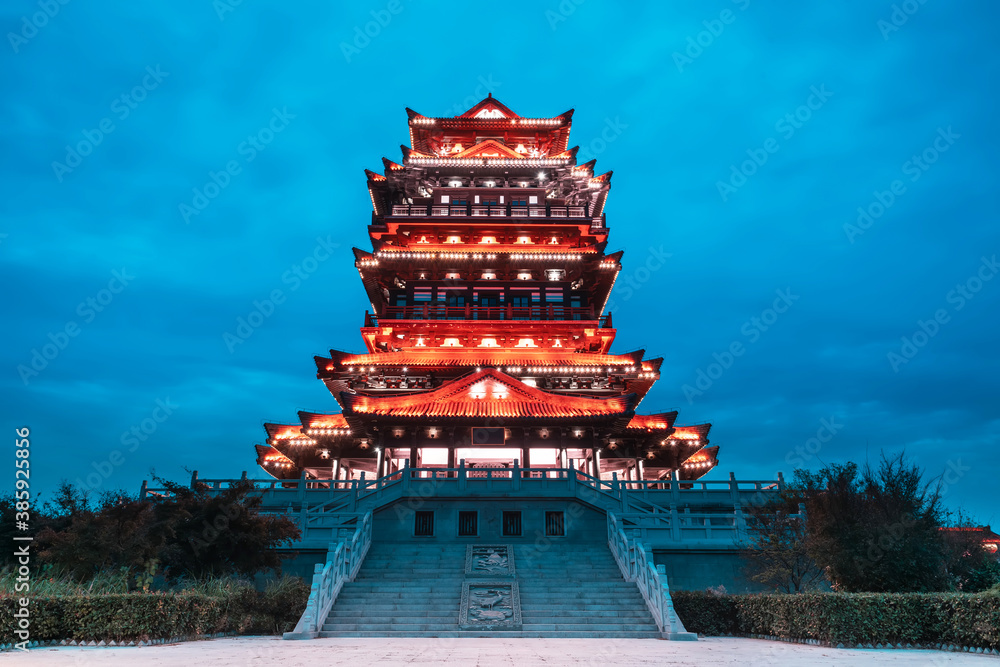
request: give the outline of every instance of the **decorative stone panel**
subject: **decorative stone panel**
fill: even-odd
[[[507,544],[497,545],[483,545],[476,544],[467,546],[465,577],[515,577],[514,551],[512,545]]]
[[[463,583],[459,623],[459,627],[463,630],[521,630],[522,623],[518,585],[515,581],[468,581]]]

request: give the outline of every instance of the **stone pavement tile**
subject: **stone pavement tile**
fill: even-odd
[[[738,638],[705,638],[695,642],[673,642],[645,639],[509,639],[339,638],[289,642],[273,637],[240,637],[146,647],[94,648],[36,648],[27,653],[13,652],[0,657],[4,665],[94,667],[289,667],[301,665],[346,666],[370,665],[420,667],[459,665],[463,667],[520,667],[528,664],[549,667],[628,667],[769,665],[774,667],[827,666],[969,666],[1000,666],[1000,659],[989,656],[916,650],[847,650]]]

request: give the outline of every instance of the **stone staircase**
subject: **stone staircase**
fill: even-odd
[[[320,637],[424,636],[455,636],[459,633],[458,622],[460,599],[464,577],[466,546],[462,544],[411,543],[393,544],[373,542],[355,580],[344,585],[324,625]]]
[[[659,632],[635,584],[625,581],[606,544],[554,543],[542,550],[532,545],[514,546],[516,575],[520,591],[523,627],[521,631],[461,631],[458,624],[467,545],[411,542],[392,544],[374,542],[354,582],[345,584],[320,634],[325,637],[370,637],[393,636],[450,637],[660,637]]]

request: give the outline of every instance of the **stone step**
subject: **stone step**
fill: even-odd
[[[603,618],[607,619],[622,618],[635,618],[646,620],[650,619],[649,612],[644,608],[641,610],[637,610],[630,606],[612,611],[604,611],[589,609],[584,610],[576,609],[569,609],[558,612],[558,618],[592,618],[596,619]],[[555,614],[547,613],[531,610],[525,610],[522,606],[522,616],[525,618],[556,618]]]
[[[321,637],[340,637],[349,638],[372,637],[417,637],[440,638],[610,638],[660,638],[660,632],[612,631],[591,630],[591,631],[467,631],[411,632],[403,631],[323,631],[319,633]]]
[[[526,605],[522,603],[522,615],[526,614],[558,616],[567,611],[576,610],[580,610],[580,605],[562,605],[550,604]],[[623,604],[619,605],[611,604],[596,604],[592,605],[588,604],[585,608],[589,611],[609,611],[614,612],[639,608],[633,604]],[[646,609],[644,602],[642,608]]]
[[[398,632],[403,631],[418,632],[441,631],[455,631],[459,629],[457,620],[450,623],[383,623],[373,622],[360,624],[356,623],[326,623],[323,627],[323,632],[338,631],[383,631]]]
[[[375,590],[388,588],[399,589],[403,589],[415,593],[423,591],[430,592],[438,591],[444,589],[461,588],[462,580],[441,582],[436,585],[429,585],[422,583],[410,581],[404,581],[388,583],[372,579],[374,580],[355,580],[344,585],[344,590]]]
[[[335,605],[327,619],[342,618],[402,618],[398,610],[363,609],[355,611],[344,610],[342,609],[338,610],[338,605]],[[450,618],[457,619],[459,611],[455,605],[450,605],[446,607],[423,608],[420,612],[422,617],[431,618]]]
[[[567,632],[578,631],[629,632],[657,632],[656,624],[649,623],[645,624],[631,623],[596,623],[592,624],[584,623],[523,623],[522,632],[539,632],[554,631]]]
[[[641,594],[636,590],[625,589],[574,593],[557,589],[546,591],[537,589],[521,584],[520,589],[522,604],[534,604],[552,601],[569,604],[579,603],[583,600],[604,601],[616,603],[627,602],[633,602],[643,600]]]
[[[431,597],[418,597],[402,595],[369,595],[349,596],[336,602],[335,606],[349,607],[354,604],[361,605],[365,604],[384,605],[411,605],[415,607],[431,607],[437,605],[456,604],[461,592],[457,591],[451,594]]]
[[[372,546],[356,580],[345,585],[324,625],[321,637],[475,637],[656,638],[660,635],[635,584],[624,581],[620,569],[605,546],[567,544],[543,551],[528,545],[515,545],[514,553],[524,626],[518,631],[461,631],[457,625],[463,581],[486,580],[490,577],[464,577],[466,545],[383,545]]]
[[[451,611],[457,613],[458,602],[454,600],[448,603],[435,604],[407,603],[400,602],[396,603],[366,602],[362,600],[342,603],[338,600],[333,607],[339,608],[342,613],[347,613],[369,611],[392,611],[414,615],[418,615],[424,610]]]

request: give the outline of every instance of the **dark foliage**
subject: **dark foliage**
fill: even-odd
[[[41,560],[80,580],[105,572],[128,571],[149,582],[154,572],[169,580],[184,577],[196,579],[233,574],[248,576],[267,570],[279,571],[281,558],[274,548],[290,546],[299,536],[299,528],[287,518],[260,514],[259,508],[261,501],[250,482],[242,482],[213,495],[203,484],[193,489],[158,479],[171,493],[165,497],[143,499],[121,492],[103,494],[96,503],[71,485],[62,485],[54,500],[33,512],[33,524],[41,527],[36,542]],[[0,511],[5,519],[10,508],[8,503],[0,503]]]
[[[795,595],[718,595],[708,592],[678,591],[673,593],[674,608],[688,631],[706,635],[762,635],[798,639],[812,639],[835,643],[867,644],[886,643],[954,644],[968,647],[1000,648],[1000,593],[969,594],[811,593]]]
[[[237,587],[223,595],[210,595],[186,592],[176,593],[135,593],[87,596],[81,595],[31,598],[31,640],[36,641],[70,639],[80,641],[133,641],[223,633],[250,634],[272,634],[291,630],[305,608],[310,588],[299,579],[285,581],[261,593],[249,587]],[[13,633],[16,621],[13,615],[16,608],[15,596],[0,596],[0,642],[17,641]]]
[[[786,593],[801,592],[815,588],[823,577],[823,572],[808,553],[808,537],[807,526],[800,516],[805,506],[800,504],[801,494],[794,490],[787,490],[777,499],[760,504],[745,505],[743,509],[746,525],[746,542],[741,545],[745,574],[752,580]]]

